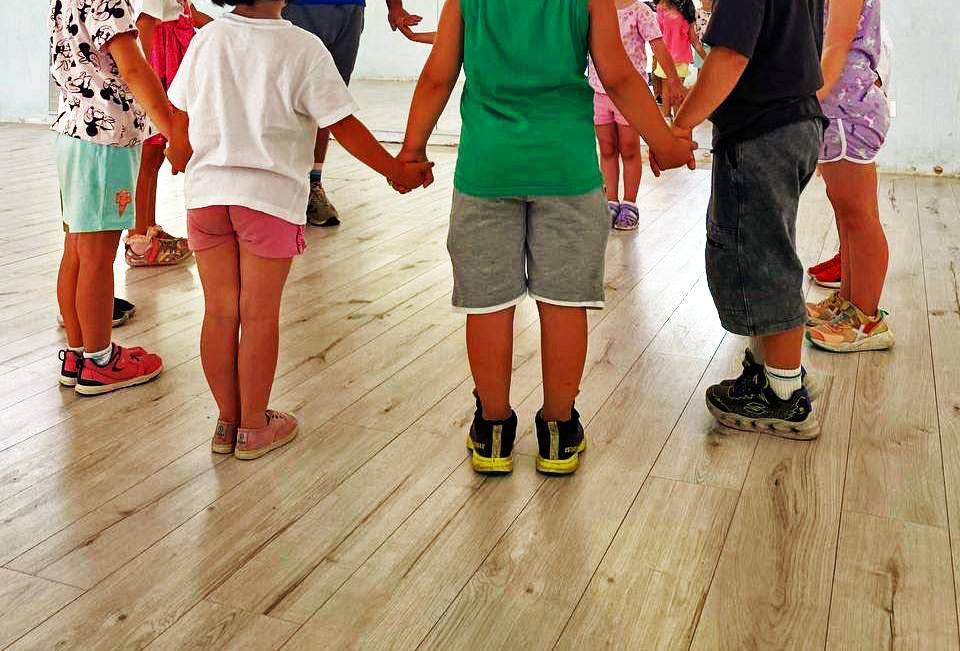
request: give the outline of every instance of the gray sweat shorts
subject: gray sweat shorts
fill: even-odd
[[[814,174],[823,136],[821,121],[810,119],[784,126],[752,139],[718,147],[713,158],[712,187],[706,227],[706,273],[709,286],[723,327],[732,333],[748,336],[761,336],[779,333],[804,325],[807,318],[802,289],[804,270],[796,250],[796,226],[800,195]]]
[[[529,197],[481,198],[455,192],[448,236],[448,249],[452,262],[454,279],[453,306],[459,312],[477,314],[493,313],[516,305],[528,294],[537,301],[561,306],[603,308],[605,251],[611,225],[604,193],[598,190],[584,195]]]
[[[364,28],[364,6],[355,4],[343,5],[288,5],[283,10],[283,17],[297,26],[318,36],[331,54],[338,70],[345,82],[349,84],[357,59],[361,35]]]

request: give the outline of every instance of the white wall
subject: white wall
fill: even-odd
[[[948,174],[960,175],[960,70],[956,63],[960,58],[960,13],[955,6],[931,0],[885,0],[884,16],[895,42],[894,98],[897,103],[897,114],[880,160],[881,166],[887,170],[931,172],[939,165]],[[47,81],[48,39],[46,34],[47,0],[12,1],[0,0],[0,120],[47,121],[48,91]],[[409,42],[387,27],[385,4],[382,0],[368,0],[365,31],[355,74],[357,78],[394,79],[415,79],[428,55],[428,47]],[[425,16],[423,29],[434,29],[442,0],[406,0],[408,10]],[[209,0],[196,0],[197,7],[216,14]]]

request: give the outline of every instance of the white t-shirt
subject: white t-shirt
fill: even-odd
[[[176,21],[180,15],[186,12],[186,0],[138,0],[139,10],[138,15],[145,14],[155,18],[162,22]]]
[[[251,19],[229,13],[203,28],[193,40],[167,95],[174,106],[190,115],[189,137],[195,153],[186,170],[185,193],[187,209],[221,205],[237,205],[274,215],[295,224],[304,224],[317,128],[329,126],[355,113],[359,109],[339,74],[331,56],[319,38],[285,20]]]

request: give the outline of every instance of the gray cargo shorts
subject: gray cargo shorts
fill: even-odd
[[[364,6],[355,4],[333,5],[296,5],[290,4],[283,9],[283,17],[297,26],[318,36],[331,54],[338,70],[345,82],[349,84],[357,59],[361,35],[364,28]]]
[[[477,314],[496,312],[516,305],[528,294],[536,301],[570,307],[602,308],[604,300],[604,275],[605,253],[610,227],[606,198],[600,189],[584,195],[528,197],[484,198],[454,193],[448,240],[454,278],[453,305],[458,312]]]
[[[796,225],[800,195],[814,174],[823,135],[822,123],[811,119],[784,126],[750,140],[718,147],[713,158],[712,189],[707,219],[706,272],[708,283],[723,327],[732,333],[748,336],[762,336],[786,331],[804,325],[807,317],[802,289],[804,270],[796,252]]]

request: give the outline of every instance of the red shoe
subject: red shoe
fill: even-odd
[[[82,354],[68,349],[60,350],[59,357],[62,363],[59,380],[61,385],[69,387],[75,387],[78,382],[82,360]]]
[[[287,444],[296,437],[298,429],[298,423],[295,417],[287,413],[270,410],[266,410],[267,425],[259,429],[238,429],[236,441],[235,458],[242,460],[251,460],[259,458],[274,450]]]
[[[211,442],[211,448],[214,453],[219,454],[233,454],[235,450],[238,431],[238,426],[235,424],[226,423],[221,420],[218,420],[213,438]]]
[[[163,363],[159,356],[145,351],[139,348],[125,348],[114,344],[112,356],[106,365],[101,366],[89,359],[83,359],[75,391],[82,395],[98,395],[148,382],[158,376],[163,371]]]
[[[833,258],[813,266],[807,270],[810,277],[815,283],[821,286],[829,288],[836,289],[841,286],[841,277],[842,273],[841,260],[841,256],[838,252]]]

